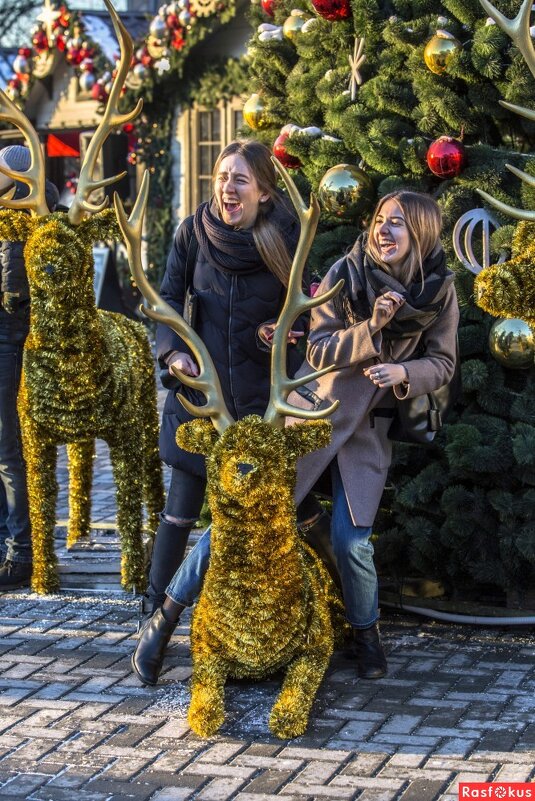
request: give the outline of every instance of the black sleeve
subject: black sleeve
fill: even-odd
[[[187,255],[193,224],[193,218],[189,217],[178,227],[172,247],[168,256],[166,268],[160,289],[160,294],[163,299],[182,315],[184,305],[185,275]],[[156,353],[161,366],[165,365],[167,356],[174,351],[190,353],[190,350],[181,338],[166,325],[158,324],[156,331]]]
[[[14,242],[4,241],[1,246],[0,254],[1,272],[1,292],[17,295],[19,301],[26,300],[29,298],[29,291],[23,255],[23,243],[18,241]]]

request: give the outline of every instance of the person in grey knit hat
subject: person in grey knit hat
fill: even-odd
[[[31,531],[29,516],[26,480],[26,470],[23,457],[16,403],[21,374],[23,347],[29,328],[30,295],[24,262],[22,242],[0,241],[0,490],[0,591],[29,585],[32,569]],[[32,161],[29,148],[18,145],[10,145],[0,149],[0,165],[19,172],[28,170]],[[21,181],[15,181],[0,172],[0,195],[4,195],[10,188],[15,187],[14,199],[23,198],[29,193],[28,185]],[[46,181],[46,197],[49,208],[53,212],[60,195],[55,185]]]

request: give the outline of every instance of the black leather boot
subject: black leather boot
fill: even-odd
[[[149,584],[145,598],[146,600],[145,607],[149,615],[162,606],[165,598],[165,592],[176,571],[183,561],[191,526],[178,526],[161,518],[155,537],[152,551],[149,578]]]
[[[131,660],[132,667],[138,678],[144,685],[156,686],[162,666],[166,648],[177,624],[175,621],[170,622],[164,616],[162,610],[158,609],[152,616],[140,635],[137,645]]]
[[[369,679],[376,679],[384,677],[387,672],[387,663],[380,639],[379,630],[377,623],[375,623],[371,626],[364,629],[353,628],[353,639],[357,664],[357,673],[360,678]]]
[[[310,525],[298,526],[299,530],[307,544],[310,545],[321,559],[338,589],[342,592],[342,586],[334,552],[331,543],[331,518],[327,511],[322,511],[320,515],[315,522]]]

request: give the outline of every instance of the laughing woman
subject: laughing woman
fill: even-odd
[[[299,460],[296,501],[304,497],[324,468],[330,464],[333,489],[331,540],[341,578],[347,619],[353,628],[358,676],[365,678],[381,678],[388,668],[378,633],[378,583],[373,558],[372,529],[390,465],[392,447],[387,435],[396,401],[427,393],[447,383],[455,372],[456,337],[459,315],[452,272],[447,269],[439,238],[442,224],[439,207],[431,197],[408,190],[395,192],[382,198],[374,212],[369,232],[359,237],[350,253],[333,265],[317,291],[327,291],[342,277],[345,282],[342,292],[329,302],[313,310],[307,352],[307,361],[297,374],[335,364],[335,369],[307,386],[317,396],[316,407],[340,399],[339,407],[332,416],[333,432],[330,447]],[[294,392],[290,400],[306,409],[311,406]]]

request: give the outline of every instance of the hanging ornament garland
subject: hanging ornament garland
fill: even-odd
[[[448,179],[458,176],[466,165],[466,152],[462,141],[449,136],[441,136],[432,143],[427,152],[426,158],[428,166],[432,173],[438,177],[444,179]]]

